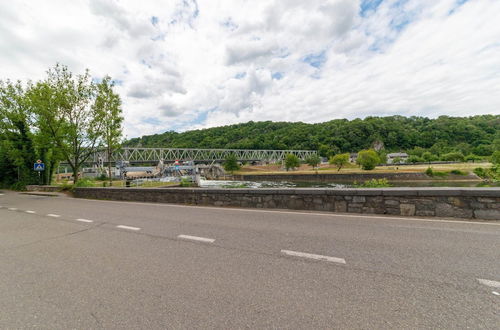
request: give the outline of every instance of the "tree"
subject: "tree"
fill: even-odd
[[[463,162],[465,159],[464,155],[462,153],[458,152],[449,152],[451,153],[443,154],[441,157],[442,160],[447,161],[458,161]]]
[[[287,154],[285,157],[285,167],[287,171],[290,169],[294,170],[293,169],[300,166],[300,161],[298,157],[296,155],[292,154]]]
[[[319,155],[315,154],[313,154],[306,159],[306,163],[314,169],[321,163],[321,159]]]
[[[13,187],[15,189],[23,189],[25,185],[36,183],[37,179],[32,167],[36,157],[33,139],[33,134],[30,130],[30,125],[31,115],[29,103],[26,98],[26,91],[20,82],[14,83],[7,81],[6,82],[0,81],[0,184]]]
[[[431,153],[429,152],[424,152],[422,155],[423,160],[429,163],[432,161],[437,159],[438,158]]]
[[[66,67],[58,64],[52,69],[48,71],[48,78],[42,83],[52,90],[50,94],[52,106],[48,108],[38,108],[39,122],[43,123],[72,170],[75,184],[78,180],[78,174],[82,165],[101,143],[105,126],[102,117],[102,108],[96,105],[98,91],[88,71],[81,75],[74,76]]]
[[[236,155],[232,154],[231,154],[229,155],[228,155],[225,161],[223,166],[226,172],[227,171],[233,174],[235,170],[236,171],[240,169],[240,167],[237,161],[237,159]]]
[[[477,161],[480,161],[484,159],[484,157],[479,156],[472,154],[470,154],[465,157],[465,161],[470,162],[468,161],[472,161],[473,163]]]
[[[338,171],[340,171],[342,167],[348,164],[349,162],[349,153],[344,153],[342,154],[338,154],[329,159],[329,163],[336,166],[338,169]]]
[[[99,120],[103,122],[103,138],[107,156],[108,164],[108,174],[110,185],[112,185],[111,156],[114,151],[120,147],[122,134],[122,123],[123,119],[122,115],[121,102],[119,95],[113,92],[114,83],[108,75],[97,85],[97,97],[95,103],[97,113]]]
[[[358,153],[357,161],[356,162],[361,166],[363,170],[373,170],[378,163],[380,162],[379,158],[377,154],[374,150],[370,149],[371,150],[363,150]]]

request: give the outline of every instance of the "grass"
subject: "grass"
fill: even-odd
[[[83,178],[78,181],[76,187],[110,187],[108,180],[97,180],[93,179]],[[131,187],[147,188],[151,188],[169,186],[174,186],[179,184],[176,182],[171,182],[149,181],[145,181],[138,185],[131,183]],[[62,181],[55,184],[61,187],[61,190],[71,190],[74,188],[74,184],[70,181]],[[124,180],[112,180],[112,187],[126,187],[126,181]]]

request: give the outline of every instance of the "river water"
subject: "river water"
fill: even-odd
[[[282,181],[234,181],[212,180],[201,180],[200,187],[213,188],[340,188],[349,188],[354,187],[354,182],[349,183],[321,182],[304,182]],[[496,186],[500,186],[500,184],[486,184],[482,182],[474,181],[439,181],[408,181],[390,182],[391,187],[473,187]]]

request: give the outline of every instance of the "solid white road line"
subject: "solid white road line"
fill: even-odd
[[[26,210],[25,212],[29,214],[34,214],[37,212],[30,210]]]
[[[8,208],[8,210],[15,211],[19,210],[16,208]]]
[[[496,288],[500,288],[500,283],[499,281],[495,281],[483,279],[476,279],[482,284],[491,287]]]
[[[124,229],[137,231],[141,229],[141,228],[129,226],[123,225],[118,225],[115,227],[119,228]]]
[[[197,241],[201,242],[210,243],[214,243],[215,241],[215,239],[201,237],[186,235],[178,235],[177,237],[181,239]]]
[[[78,221],[87,223],[91,223],[94,221],[92,220],[91,220],[79,218],[80,219],[76,219],[76,221]]]
[[[317,260],[346,264],[346,263],[345,259],[341,258],[327,256],[300,252],[293,251],[287,250],[281,250],[281,253],[291,256],[307,258]]]
[[[47,214],[47,216],[52,217],[59,218],[60,216],[61,215],[53,214]]]

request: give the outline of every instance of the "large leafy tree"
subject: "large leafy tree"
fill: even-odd
[[[30,124],[31,116],[29,103],[25,97],[26,91],[20,82],[14,83],[10,81],[0,81],[0,183],[3,185],[9,185],[16,184],[13,188],[21,188],[25,185],[35,183],[37,180],[32,168],[33,164],[37,157],[34,146],[34,137],[30,129]]]
[[[334,156],[329,159],[329,163],[334,165],[337,166],[339,172],[341,169],[341,168],[349,163],[349,153],[344,153],[342,154],[338,154]]]
[[[112,182],[111,157],[113,152],[118,149],[121,145],[123,115],[122,117],[121,101],[119,95],[113,91],[114,83],[108,75],[96,86],[97,90],[97,95],[95,103],[95,107],[97,112],[98,120],[103,122],[102,137],[107,156],[108,164],[108,176],[111,186]]]
[[[378,155],[375,150],[369,149],[371,150],[363,150],[358,153],[358,156],[356,162],[361,166],[363,170],[373,170],[377,164],[379,164],[380,160]]]
[[[105,130],[105,125],[103,112],[108,110],[103,104],[99,95],[99,89],[93,81],[88,71],[79,75],[73,75],[66,66],[56,65],[53,69],[49,70],[47,79],[39,87],[46,90],[49,106],[37,108],[38,121],[54,142],[64,158],[72,169],[75,184],[78,180],[78,175],[83,163],[91,156],[102,143]]]

